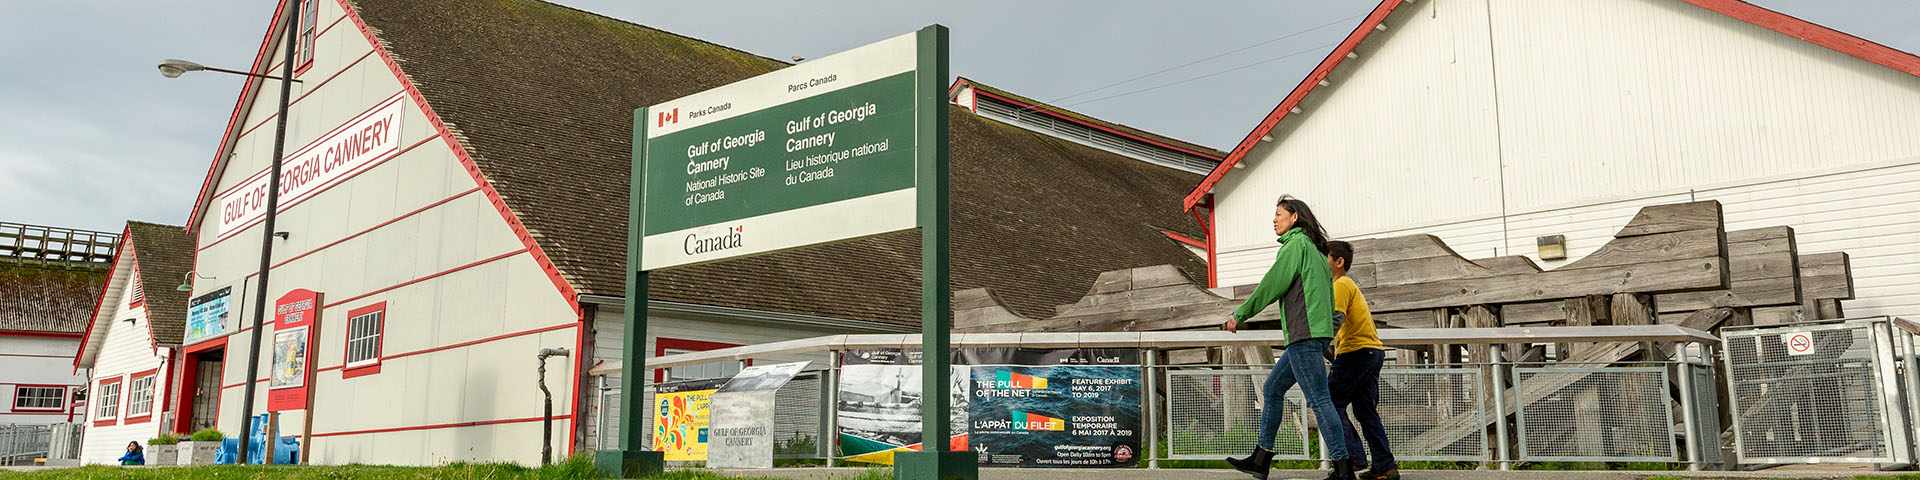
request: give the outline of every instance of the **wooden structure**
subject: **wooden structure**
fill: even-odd
[[[1377,323],[1384,328],[1481,328],[1515,326],[1614,326],[1668,324],[1709,332],[1725,326],[1840,317],[1840,301],[1853,298],[1846,253],[1799,254],[1790,226],[1725,231],[1719,202],[1707,201],[1645,207],[1605,245],[1578,261],[1544,272],[1525,256],[1466,260],[1432,235],[1418,235],[1353,241],[1356,258],[1349,274],[1364,291]],[[1027,318],[1014,314],[984,288],[955,292],[955,329],[962,333],[1214,330],[1244,301],[1254,287],[1204,288],[1168,265],[1103,273],[1080,302],[1059,306],[1051,318]],[[1504,349],[1506,362],[1558,362],[1568,367],[1668,358],[1670,353],[1643,342],[1577,342],[1550,346],[1517,339]],[[1527,384],[1501,392],[1503,411],[1485,418],[1503,418],[1591,375],[1571,368],[1566,374],[1537,375]],[[1438,344],[1425,347],[1395,345],[1397,363],[1491,363],[1489,345]],[[1407,446],[1414,451],[1449,444],[1486,427],[1467,421],[1428,432]],[[1168,364],[1231,363],[1222,359],[1249,358],[1223,348],[1169,353]],[[1269,309],[1256,318],[1275,316],[1277,309]]]
[[[39,266],[102,269],[108,268],[114,254],[114,248],[119,242],[119,234],[115,233],[13,223],[0,222],[0,262],[6,263]]]

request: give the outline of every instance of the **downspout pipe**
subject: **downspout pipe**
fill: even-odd
[[[553,356],[570,357],[570,351],[565,348],[542,348],[536,356],[539,363],[537,384],[544,397],[544,410],[542,430],[541,465],[546,466],[551,464],[552,448],[553,405],[551,392],[545,383],[545,377],[548,358]]]

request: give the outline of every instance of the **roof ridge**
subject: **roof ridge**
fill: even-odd
[[[795,63],[776,58],[764,56],[715,42],[631,21],[587,10],[577,8],[547,0],[536,0],[537,2],[587,14],[591,16],[645,29],[656,31],[697,42],[699,42],[744,54],[755,56],[790,66]]]
[[[1075,119],[1082,119],[1095,123],[1119,128],[1173,143],[1176,149],[1192,149],[1211,157],[1215,160],[1223,159],[1230,153],[1213,147],[1158,133],[1143,128],[1108,120],[1048,102],[1042,101],[987,84],[967,76],[956,76],[955,83],[962,82],[984,90],[990,94],[1009,97],[1014,101],[1028,103],[1036,107],[1043,107],[1034,110],[1056,113]]]

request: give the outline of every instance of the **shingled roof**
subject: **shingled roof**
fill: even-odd
[[[786,63],[600,15],[533,0],[414,1],[349,0],[368,25],[566,279],[582,294],[623,296],[632,110],[786,67]],[[991,287],[1018,313],[1042,317],[1085,294],[1099,271],[1173,263],[1192,275],[1205,271],[1202,262],[1155,227],[1192,233],[1200,230],[1175,204],[1197,177],[1023,130],[952,109],[951,122],[953,281],[956,289]],[[919,241],[916,232],[901,232],[862,240],[655,273],[651,299],[894,323],[918,322]]]
[[[126,245],[131,246],[134,253],[151,333],[156,343],[177,344],[182,341],[188,308],[189,293],[176,290],[191,269],[195,252],[194,240],[181,227],[134,221],[130,221],[127,226]]]
[[[79,334],[84,330],[106,274],[104,270],[95,269],[65,268],[53,265],[39,266],[0,264],[0,331],[11,331]]]

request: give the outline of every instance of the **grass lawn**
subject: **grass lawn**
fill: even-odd
[[[226,466],[130,468],[101,466],[42,470],[30,473],[0,474],[5,479],[37,480],[41,479],[134,480],[237,479],[288,480],[350,480],[369,479],[468,480],[592,480],[598,478],[590,460],[583,457],[544,468],[530,468],[509,464],[480,464],[458,463],[437,467],[410,467],[357,465],[335,466]],[[672,470],[663,475],[649,478],[668,480],[696,480],[751,479],[756,477],[723,475],[705,470]],[[860,476],[856,480],[889,480],[892,476],[889,470],[877,469]]]

